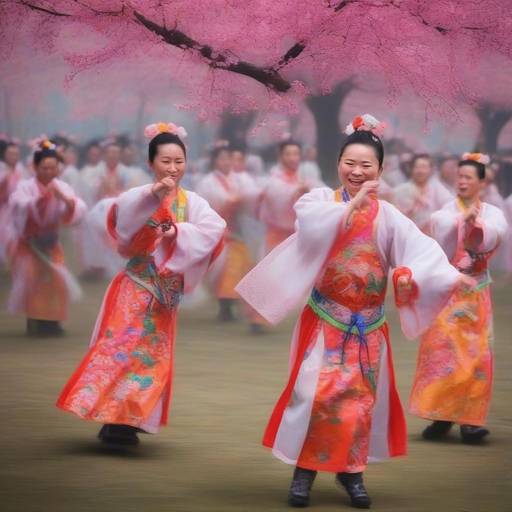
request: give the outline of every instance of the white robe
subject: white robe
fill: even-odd
[[[428,229],[431,214],[440,209],[448,202],[453,199],[453,196],[447,188],[434,176],[432,176],[423,190],[420,191],[414,182],[410,181],[398,186],[394,190],[394,204],[398,209],[412,220],[420,229],[424,230]]]
[[[240,282],[236,290],[255,310],[274,325],[299,306],[303,305],[321,272],[331,247],[344,220],[348,205],[334,201],[334,192],[328,188],[318,188],[300,198],[295,206],[297,217],[296,232],[277,247]],[[421,232],[412,222],[386,201],[379,201],[380,208],[376,223],[376,241],[384,268],[407,267],[412,271],[412,277],[419,287],[419,296],[412,304],[398,308],[403,332],[409,338],[415,338],[423,332],[445,305],[460,277],[459,272],[450,264],[438,243]],[[294,389],[294,396],[304,397],[296,405],[287,407],[278,430],[273,449],[273,454],[288,464],[295,464],[300,454],[308,427],[324,350],[322,329],[311,344],[310,355],[303,361]],[[376,400],[373,415],[369,456],[371,460],[382,459],[388,456],[387,428],[389,415],[389,378],[386,349],[381,357]],[[295,328],[292,340],[291,357],[292,362],[296,354],[300,325],[300,319]]]
[[[42,228],[60,223],[66,211],[66,204],[55,197],[51,198],[45,212],[44,216],[41,216],[37,206],[38,201],[44,192],[45,187],[34,177],[19,182],[12,194],[9,201],[9,212],[10,222],[7,235],[7,243],[11,246],[24,237],[27,220],[30,213],[40,227]],[[24,267],[24,261],[16,261],[17,267],[13,269],[12,284],[11,292],[8,299],[8,309],[12,314],[22,311],[22,301],[28,292],[27,288],[30,284],[27,280],[27,272]],[[58,188],[68,198],[74,200],[75,204],[72,216],[66,224],[71,225],[78,223],[84,216],[86,209],[86,205],[74,192],[68,184],[58,179],[54,179],[51,185]],[[74,302],[81,297],[81,289],[77,281],[65,265],[49,261],[49,265],[61,276],[67,288],[69,298]]]
[[[173,251],[170,257],[165,243],[158,244],[153,254],[158,271],[161,272],[167,269],[184,277],[184,294],[192,293],[207,271],[212,259],[212,254],[221,239],[226,227],[226,223],[209,205],[205,200],[193,192],[186,191],[187,198],[186,211],[186,221],[177,223],[177,234]],[[131,189],[117,197],[114,201],[116,208],[116,228],[117,242],[120,247],[129,243],[132,238],[144,225],[159,206],[159,201],[152,193],[152,183]],[[157,433],[160,427],[163,411],[163,397],[161,397],[154,408],[146,422],[140,428],[151,433]],[[103,303],[101,307],[91,339],[90,346],[95,342],[100,324],[105,312]],[[105,297],[109,296],[107,290]]]
[[[453,200],[445,205],[442,209],[434,213],[431,218],[431,230],[433,238],[438,241],[450,261],[455,255],[459,222],[463,222],[463,214],[457,205],[457,201]],[[485,227],[483,234],[484,237],[481,245],[478,250],[483,253],[495,250],[506,238],[508,229],[507,221],[502,211],[498,208],[488,203],[482,202],[479,214],[475,222],[477,226],[480,224]]]
[[[328,188],[318,188],[301,197],[295,206],[297,220],[295,233],[278,246],[239,283],[236,291],[272,324],[278,323],[288,314],[303,305],[319,274],[337,234],[347,203],[334,202],[334,192]],[[443,299],[447,300],[459,276],[459,272],[450,264],[438,243],[422,233],[412,222],[386,201],[380,201],[380,211],[377,223],[377,243],[383,262],[387,268],[406,266],[412,271],[413,279],[418,283],[420,290],[418,299],[413,305],[400,308],[400,320],[405,336],[415,338],[426,329],[442,306]]]
[[[298,190],[301,186],[305,186],[310,189],[323,185],[314,179],[303,179],[299,173],[296,181],[291,182],[286,179],[285,173],[278,165],[270,170],[270,175],[262,191],[259,213],[260,220],[268,227],[274,227],[280,230],[293,232],[296,216],[293,206],[298,198]]]

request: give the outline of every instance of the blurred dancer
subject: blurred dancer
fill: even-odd
[[[425,154],[418,154],[413,157],[411,164],[411,176],[409,181],[395,188],[394,193],[394,204],[423,231],[428,234],[431,214],[441,208],[452,199],[452,195],[449,191],[438,179],[434,179],[432,162],[430,156]]]
[[[9,198],[19,182],[26,177],[25,170],[20,161],[20,153],[19,146],[12,142],[7,141],[4,146],[3,151],[2,158],[0,162],[0,265],[6,263],[7,254],[6,253],[8,229],[11,224],[9,216],[9,208],[8,206]]]
[[[108,239],[105,227],[106,223],[106,215],[115,198],[122,192],[150,181],[150,177],[136,167],[126,167],[121,163],[122,149],[120,143],[114,138],[108,138],[104,143],[104,161],[86,173],[83,170],[83,178],[86,184],[87,194],[91,208],[86,214],[81,231],[82,235],[82,263],[85,276],[91,278],[105,277],[111,278],[123,268],[123,263]]]
[[[68,141],[61,149],[61,153],[63,161],[63,170],[59,177],[63,181],[72,187],[75,193],[80,196],[82,195],[82,181],[80,172],[78,169],[78,151],[76,146],[72,142]]]
[[[486,155],[465,153],[459,163],[458,174],[457,198],[432,215],[432,235],[439,243],[451,261],[461,272],[474,278],[479,285],[472,291],[455,291],[448,304],[422,338],[410,403],[410,413],[434,422],[422,432],[425,439],[438,439],[449,433],[453,423],[459,424],[462,441],[472,443],[479,441],[490,432],[484,427],[491,397],[492,383],[492,312],[488,264],[507,232],[507,223],[501,210],[480,200],[479,196],[482,188],[489,159]]]
[[[89,351],[61,393],[57,406],[84,419],[104,423],[98,436],[103,442],[119,445],[133,445],[138,443],[137,432],[155,433],[167,422],[173,371],[177,308],[182,294],[192,291],[201,279],[218,250],[226,224],[209,206],[205,200],[179,187],[186,165],[186,149],[182,139],[186,132],[173,124],[159,123],[146,127],[145,134],[150,140],[148,150],[149,166],[154,174],[155,183],[131,189],[118,197],[109,213],[109,231],[116,240],[119,252],[127,259],[126,268],[115,277],[107,291],[94,330]]]
[[[59,335],[63,332],[60,324],[66,317],[69,300],[78,298],[80,294],[79,286],[65,266],[63,251],[59,241],[59,229],[64,224],[72,224],[78,222],[85,212],[85,203],[75,195],[71,187],[57,178],[60,172],[59,156],[53,143],[44,139],[34,154],[33,159],[35,177],[20,181],[9,199],[10,221],[8,243],[13,279],[11,292],[8,301],[8,308],[11,313],[24,313],[27,317],[27,334],[36,336]]]
[[[449,156],[442,159],[440,163],[439,170],[439,178],[444,186],[453,194],[456,194],[457,187],[458,167],[458,162],[457,158]]]
[[[340,151],[338,169],[341,184],[340,189],[320,188],[302,196],[296,204],[297,232],[273,251],[243,279],[237,288],[241,296],[272,323],[276,323],[310,296],[293,334],[289,380],[268,423],[263,442],[282,461],[296,466],[289,494],[289,505],[296,507],[308,506],[311,486],[318,471],[336,473],[336,482],[345,488],[354,507],[369,508],[371,502],[361,477],[370,457],[383,458],[405,454],[407,437],[403,412],[395,385],[389,335],[383,309],[389,269],[393,269],[393,279],[402,327],[407,337],[413,338],[426,328],[440,310],[456,285],[467,280],[452,267],[438,245],[391,205],[376,198],[384,155],[383,143],[376,134],[382,126],[374,117],[367,114],[355,119],[347,129],[348,136]]]
[[[296,216],[293,206],[301,196],[313,188],[322,184],[314,180],[310,181],[302,180],[298,171],[301,163],[301,147],[299,143],[288,139],[280,144],[278,149],[279,165],[271,171],[271,175],[262,192],[259,213],[259,217],[266,229],[265,242],[265,253],[269,252],[293,233]]]
[[[227,227],[224,249],[212,269],[212,280],[214,291],[219,303],[219,313],[218,317],[220,321],[231,321],[235,319],[233,308],[238,296],[234,289],[236,285],[252,266],[252,261],[249,249],[242,236],[241,217],[248,198],[247,194],[254,193],[246,181],[232,171],[231,149],[223,145],[214,149],[211,155],[211,172],[200,181],[197,187],[197,193],[206,199],[214,210],[226,221]]]

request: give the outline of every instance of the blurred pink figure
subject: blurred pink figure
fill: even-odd
[[[302,157],[300,143],[289,140],[279,144],[278,156],[279,160],[278,165],[271,170],[271,175],[262,192],[259,210],[259,217],[266,227],[265,246],[265,253],[269,252],[292,234],[294,230],[296,216],[293,206],[300,197],[314,188],[322,186],[321,182],[314,178],[302,178],[299,172]]]
[[[56,177],[60,173],[59,162],[60,157],[51,142],[43,141],[40,148],[34,154],[34,168],[36,176],[19,182],[13,192],[9,200],[9,209],[10,221],[7,246],[13,275],[12,286],[8,301],[8,308],[11,313],[24,313],[27,317],[27,330],[29,335],[56,335],[62,333],[60,322],[66,318],[68,302],[80,297],[80,287],[66,267],[62,248],[59,242],[59,229],[64,224],[73,224],[79,221],[85,213],[85,203],[75,194],[70,186]]]
[[[26,171],[20,160],[20,148],[16,143],[8,142],[5,148],[3,156],[4,160],[0,162],[0,264],[6,263],[6,252],[8,228],[10,224],[9,211],[8,204],[9,198],[20,180],[26,177]]]
[[[424,232],[428,234],[431,214],[441,208],[452,199],[452,195],[449,190],[445,187],[433,173],[433,166],[429,155],[421,154],[415,156],[411,163],[411,177],[409,181],[395,188],[394,193],[394,201],[396,206],[408,217]]]
[[[242,225],[243,214],[252,209],[254,212],[259,190],[254,183],[254,179],[245,171],[234,171],[231,150],[227,145],[213,149],[210,165],[212,170],[197,184],[197,193],[207,200],[212,208],[227,222],[227,229],[224,248],[221,254],[212,267],[211,277],[210,281],[219,303],[219,320],[224,321],[230,321],[234,319],[233,308],[234,302],[239,298],[234,289],[236,285],[251,268],[253,264],[250,250],[245,240]],[[238,169],[240,166],[240,155],[235,155]]]

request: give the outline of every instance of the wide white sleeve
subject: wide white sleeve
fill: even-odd
[[[39,216],[36,207],[39,198],[39,194],[34,194],[31,185],[30,180],[22,180],[18,183],[9,197],[8,206],[9,215],[8,216],[11,222],[8,231],[9,236],[8,239],[13,240],[18,237],[21,236],[24,231],[29,212],[37,213],[37,219]]]
[[[430,229],[431,235],[440,245],[450,261],[455,255],[457,246],[458,234],[458,229],[462,214],[459,212],[454,212],[447,209],[442,209],[433,213],[431,217]]]
[[[384,217],[381,229],[385,229],[387,238],[389,261],[392,268],[405,267],[411,271],[413,280],[418,286],[419,294],[416,300],[409,304],[398,308],[402,330],[408,339],[413,339],[426,330],[445,305],[459,280],[460,275],[457,269],[450,264],[446,255],[438,243],[433,239],[421,232],[413,222],[406,217],[390,204],[381,201],[384,212]]]
[[[171,257],[164,263],[164,267],[176,273],[184,275],[186,293],[192,291],[204,275],[208,268],[214,251],[222,239],[226,226],[225,222],[210,206],[207,201],[195,193],[187,191],[187,200],[188,217],[187,222],[181,222],[177,224],[177,233]]]
[[[237,285],[236,290],[247,303],[272,324],[276,324],[305,301],[319,274],[342,224],[347,205],[333,201],[333,191],[327,188],[318,188],[304,195],[295,203],[296,221],[296,232],[275,248],[251,271]]]
[[[116,213],[116,231],[118,238],[120,244],[128,244],[132,238],[145,224],[158,207],[161,202],[152,193],[152,184],[149,184],[131,189],[119,195],[116,201],[117,212]]]
[[[74,207],[71,215],[67,217],[67,206],[63,201],[59,201],[59,212],[64,218],[65,224],[72,225],[79,223],[83,218],[87,210],[87,207],[85,203],[75,192],[71,185],[61,180],[57,180],[56,185],[62,193],[67,198],[74,201]]]
[[[475,226],[481,229],[483,234],[482,242],[476,252],[490,252],[496,249],[500,244],[506,238],[508,227],[507,221],[502,210],[490,204],[485,204],[484,210],[475,222]]]

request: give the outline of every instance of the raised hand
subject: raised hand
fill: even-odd
[[[396,284],[396,297],[397,303],[404,304],[409,304],[416,294],[416,291],[414,286],[414,282],[411,275],[402,275],[397,279]]]
[[[479,207],[476,203],[472,205],[471,206],[465,214],[464,217],[465,222],[469,224],[474,224],[479,214]]]
[[[170,177],[166,177],[161,180],[155,183],[152,188],[152,192],[158,199],[162,200],[165,196],[174,194],[176,190],[176,184],[174,180]]]
[[[361,208],[366,205],[371,198],[376,199],[379,186],[379,180],[370,180],[363,183],[360,189],[355,196],[350,202],[353,210]]]

